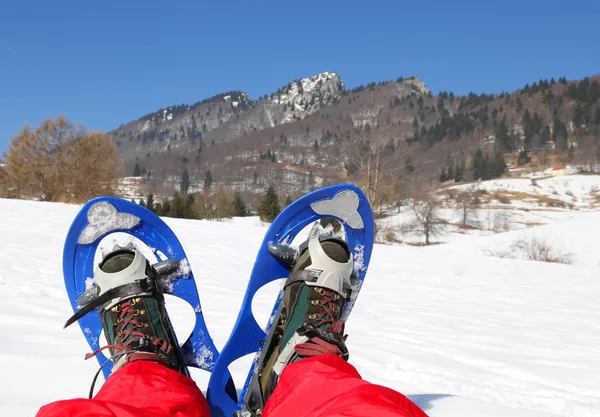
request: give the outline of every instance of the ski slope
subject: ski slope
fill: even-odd
[[[547,225],[488,236],[467,235],[428,248],[399,245],[375,245],[369,273],[347,327],[350,361],[365,378],[407,394],[432,417],[528,417],[557,416],[600,417],[600,253],[597,242],[600,231],[600,212],[572,212],[549,220]],[[16,417],[33,416],[42,404],[60,399],[86,396],[98,363],[82,359],[89,349],[77,326],[61,330],[71,311],[63,286],[61,267],[63,239],[80,206],[0,199],[0,388],[0,415]],[[266,229],[255,217],[218,222],[165,219],[181,239],[197,277],[205,319],[218,348],[224,344],[236,318],[254,258]],[[502,249],[517,237],[548,236],[575,256],[572,266],[493,257],[488,255],[490,249]],[[181,301],[168,299],[168,307],[180,339],[191,329],[191,308]],[[257,294],[253,308],[259,319],[266,320],[279,284],[274,283]],[[233,377],[241,385],[252,358],[247,357],[233,364]],[[209,377],[204,371],[192,373],[199,386],[204,390]]]

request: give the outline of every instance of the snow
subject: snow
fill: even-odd
[[[432,417],[555,417],[595,417],[600,416],[600,256],[596,248],[600,227],[600,212],[582,209],[525,213],[545,220],[543,225],[495,234],[448,234],[440,239],[446,243],[427,247],[403,245],[376,245],[366,280],[347,325],[350,360],[365,379],[403,392],[420,405]],[[0,348],[0,415],[21,417],[34,415],[42,404],[65,398],[85,397],[98,363],[82,359],[89,349],[77,325],[62,331],[63,324],[72,313],[63,285],[61,265],[63,243],[69,227],[80,206],[51,203],[0,199],[0,331],[3,339]],[[201,293],[202,310],[217,347],[223,346],[236,319],[250,271],[267,226],[253,217],[221,222],[165,219],[182,241]],[[536,235],[559,243],[576,258],[571,266],[489,256],[489,249],[502,250],[515,239]],[[182,301],[166,295],[168,309],[180,340],[193,328],[193,308]],[[267,323],[280,282],[273,282],[261,290],[254,299],[253,309],[260,323]],[[561,177],[542,185],[551,192],[550,185],[564,198],[567,188],[584,201],[584,190],[592,190],[591,178],[577,176],[564,183]],[[248,355],[230,366],[235,381],[241,385],[253,359]],[[192,370],[194,379],[204,391],[208,380],[207,372]],[[508,219],[519,219],[524,211],[502,208]],[[525,183],[509,183],[501,186],[530,187]]]
[[[500,179],[488,181],[484,181],[474,185],[471,184],[452,187],[458,189],[473,189],[493,191],[520,192],[530,194],[533,196],[543,196],[551,198],[582,209],[587,208],[594,203],[593,197],[596,192],[600,191],[600,175],[564,175],[531,180],[533,179]],[[526,208],[536,208],[522,202],[511,202],[512,206],[518,206]]]
[[[83,230],[79,238],[78,243],[85,244],[90,244],[103,235],[111,231],[122,229],[132,229],[140,220],[138,217],[124,213],[118,213],[116,208],[104,201],[95,204],[88,210],[88,224]]]

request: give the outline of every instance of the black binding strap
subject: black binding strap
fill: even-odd
[[[68,319],[63,328],[66,328],[90,312],[104,304],[110,302],[112,299],[128,297],[138,295],[142,293],[149,293],[156,292],[156,288],[155,281],[150,278],[146,278],[146,279],[112,288],[101,295],[79,310],[72,316]]]

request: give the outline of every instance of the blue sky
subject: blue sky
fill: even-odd
[[[597,0],[545,1],[404,1],[400,0],[338,1],[196,1],[112,0],[92,1],[70,0],[44,1],[0,1],[0,152],[6,149],[10,139],[27,121],[35,125],[47,117],[62,114],[88,127],[107,130],[168,105],[195,102],[212,95],[235,89],[244,90],[254,98],[272,92],[292,80],[325,71],[337,72],[348,87],[415,74],[435,92],[445,90],[457,93],[510,91],[542,78],[566,76],[570,80],[600,73],[600,36],[598,30],[600,4]]]

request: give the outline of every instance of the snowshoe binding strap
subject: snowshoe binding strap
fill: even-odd
[[[78,303],[81,307],[66,323],[63,328],[67,327],[90,312],[100,307],[105,307],[115,300],[122,300],[136,295],[160,292],[161,286],[160,279],[168,276],[176,272],[180,266],[180,261],[174,259],[170,259],[158,263],[152,266],[147,263],[144,269],[145,277],[128,283],[107,289],[107,291],[103,291],[96,285],[82,293],[78,299]],[[110,255],[112,259],[117,258],[123,255],[130,256],[134,251],[126,249],[122,249],[114,252]],[[110,273],[114,266],[106,268],[107,271],[102,271],[106,263],[104,260],[99,266],[100,270],[96,273],[100,278],[104,272]]]
[[[68,319],[63,328],[66,328],[90,312],[110,302],[114,299],[119,298],[121,299],[134,296],[143,293],[153,293],[157,291],[156,280],[152,277],[147,277],[146,279],[137,281],[133,283],[125,284],[111,289],[105,292],[79,310],[72,316]]]

